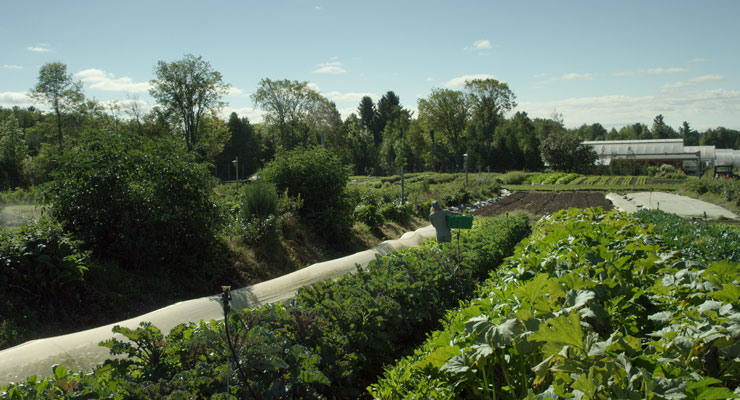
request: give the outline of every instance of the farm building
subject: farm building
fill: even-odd
[[[684,146],[683,139],[657,139],[653,140],[622,140],[600,141],[587,141],[582,143],[593,147],[599,157],[598,163],[602,165],[609,165],[612,160],[632,160],[641,164],[656,165],[668,164],[681,169],[690,174],[700,174],[705,170],[716,165],[733,165],[740,168],[740,150],[724,149],[717,149],[713,146]]]

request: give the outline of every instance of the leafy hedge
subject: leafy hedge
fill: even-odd
[[[26,382],[2,388],[2,398],[52,398],[56,395],[72,397],[169,398],[344,398],[362,396],[363,388],[373,381],[384,365],[403,355],[424,340],[426,332],[437,327],[445,310],[457,305],[459,300],[472,296],[479,280],[511,253],[516,243],[529,232],[528,219],[523,213],[512,216],[476,221],[474,229],[461,233],[459,264],[455,244],[444,244],[441,249],[430,240],[418,248],[399,251],[378,259],[367,268],[359,268],[357,273],[302,289],[291,304],[278,304],[234,314],[229,318],[230,338],[240,359],[238,372],[231,365],[225,341],[224,322],[179,325],[166,337],[155,327],[145,324],[135,330],[115,328],[133,342],[110,341],[105,343],[114,354],[128,354],[131,359],[111,361],[91,373],[72,374],[58,366],[52,378],[39,380],[33,377]]]
[[[661,245],[659,239],[630,216],[612,211],[570,209],[541,220],[530,237],[517,246],[516,254],[491,276],[478,293],[479,297],[447,316],[444,330],[435,332],[415,353],[389,368],[381,380],[369,388],[374,397],[380,399],[441,399],[480,398],[513,399],[575,398],[584,399],[720,399],[740,397],[740,289],[740,264],[723,262],[706,265],[682,259]]]

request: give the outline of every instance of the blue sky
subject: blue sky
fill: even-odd
[[[364,94],[377,101],[386,91],[394,90],[404,106],[416,112],[417,100],[429,95],[433,87],[459,89],[467,77],[491,77],[507,83],[517,97],[518,111],[526,111],[532,117],[547,117],[560,112],[568,128],[598,122],[609,128],[639,122],[650,125],[657,114],[663,114],[667,123],[676,128],[685,120],[699,130],[721,126],[740,130],[740,1],[405,1],[291,0],[257,1],[55,1],[3,1],[0,16],[0,106],[30,105],[25,95],[36,83],[39,69],[46,62],[62,61],[83,85],[87,96],[105,102],[137,100],[145,107],[154,104],[147,91],[157,60],[174,61],[189,53],[202,57],[232,85],[225,114],[234,111],[258,123],[262,117],[249,98],[262,78],[306,81],[335,103],[344,117],[353,112]]]

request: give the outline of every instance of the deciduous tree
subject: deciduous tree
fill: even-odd
[[[166,111],[172,114],[178,119],[184,134],[186,146],[189,151],[194,151],[201,137],[201,124],[203,117],[221,108],[225,103],[221,101],[222,96],[226,94],[230,86],[222,82],[222,75],[211,67],[210,63],[188,53],[183,59],[171,62],[159,61],[155,68],[155,74],[157,79],[150,81],[151,87],[149,93],[162,107]]]
[[[72,75],[67,73],[67,68],[66,64],[59,62],[52,62],[42,66],[39,71],[38,82],[35,87],[31,89],[29,96],[31,100],[51,107],[56,116],[57,128],[57,133],[60,149],[63,148],[63,118],[65,114],[73,110],[84,102],[84,95],[82,91],[82,82],[72,80]]]
[[[465,89],[471,109],[472,120],[471,129],[471,135],[478,143],[483,143],[485,151],[484,163],[488,166],[492,166],[492,147],[496,128],[503,120],[505,113],[516,107],[515,96],[506,83],[490,78],[488,79],[476,79],[466,82]]]

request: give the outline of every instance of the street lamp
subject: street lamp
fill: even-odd
[[[463,155],[464,159],[465,177],[465,182],[466,188],[468,185],[468,154],[466,153],[464,154]]]

